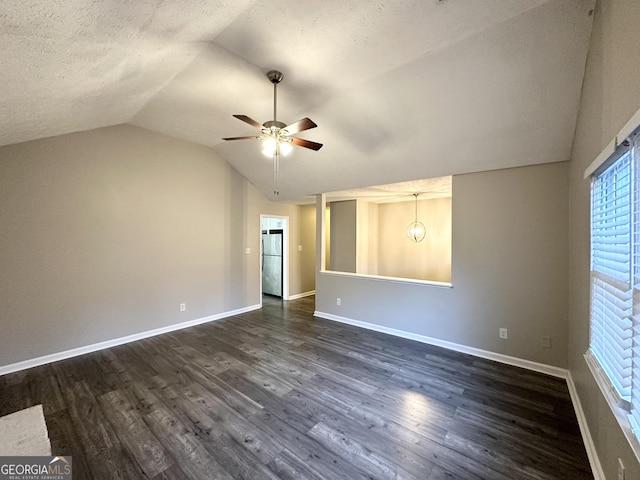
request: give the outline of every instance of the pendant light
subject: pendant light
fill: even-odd
[[[425,238],[426,234],[426,230],[424,224],[418,221],[417,213],[417,209],[418,193],[414,193],[415,201],[415,217],[413,222],[408,226],[407,231],[407,235],[409,239],[416,243],[421,242]]]

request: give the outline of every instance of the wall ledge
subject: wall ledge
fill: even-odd
[[[323,270],[318,273],[325,276],[333,276],[353,278],[359,278],[369,280],[406,284],[421,285],[444,288],[454,288],[451,282],[442,282],[427,280],[415,279],[399,277],[395,277],[376,275],[325,270]]]
[[[0,376],[74,357],[151,337],[178,330],[214,321],[255,310],[262,307],[258,304],[201,318],[146,331],[122,337],[64,351],[43,356],[3,366],[0,366]]]

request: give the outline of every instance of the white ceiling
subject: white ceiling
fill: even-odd
[[[445,176],[443,177],[414,180],[403,182],[331,192],[326,192],[326,199],[328,203],[332,202],[356,199],[378,204],[414,201],[414,195],[418,194],[418,200],[428,200],[440,198],[448,198],[452,197],[452,176]],[[309,197],[309,203],[315,203],[315,197]]]
[[[123,123],[129,123],[211,147],[270,198],[273,189],[272,166],[255,141],[223,142],[222,137],[255,134],[255,130],[231,116],[242,113],[262,122],[272,119],[272,86],[264,74],[275,67],[286,75],[279,87],[278,118],[287,124],[308,115],[319,127],[299,135],[325,144],[319,152],[298,148],[281,162],[280,201],[299,201],[316,193],[476,171],[568,160],[575,126],[595,0],[325,0],[91,0],[14,0],[0,3],[0,145]]]

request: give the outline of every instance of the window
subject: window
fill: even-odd
[[[624,143],[608,161],[592,176],[591,201],[591,287],[590,346],[586,359],[597,373],[596,378],[604,384],[619,409],[624,412],[629,426],[636,438],[640,438],[640,170],[640,149],[632,140]]]

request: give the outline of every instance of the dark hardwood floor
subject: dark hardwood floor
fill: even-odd
[[[312,317],[314,296],[294,301],[283,302],[266,299],[261,310],[5,376],[0,378],[0,416],[42,402],[54,454],[73,456],[75,479],[346,479],[505,479],[593,479],[565,381],[439,348]]]

